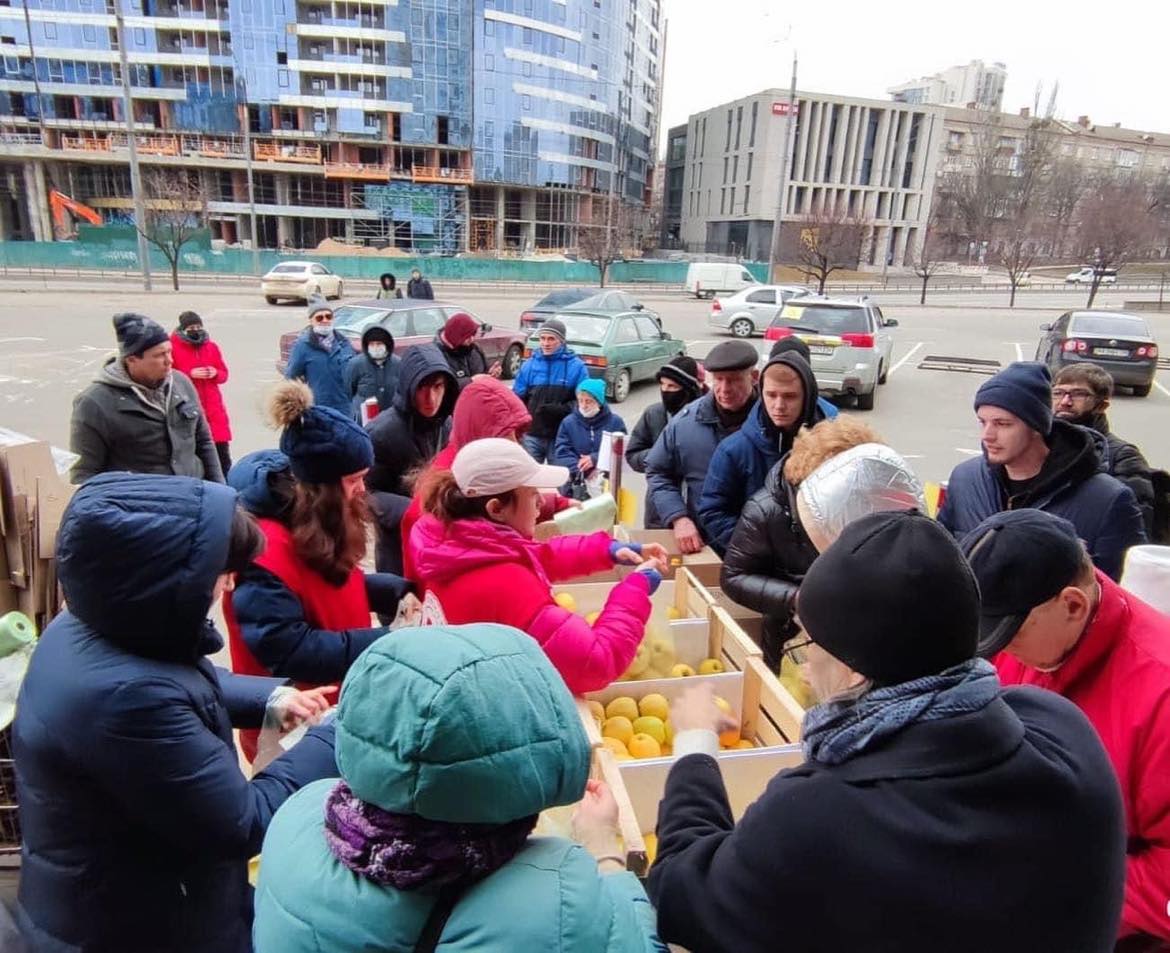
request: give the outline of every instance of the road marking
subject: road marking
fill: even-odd
[[[893,374],[899,369],[923,346],[923,342],[918,342],[889,370],[888,374]]]
[[[1168,389],[1159,382],[1155,380],[1153,383],[1156,388],[1166,395],[1170,397],[1170,389]]]
[[[1016,351],[1017,361],[1024,361],[1023,345],[1018,342],[1014,342],[1014,346]]]
[[[956,447],[955,450],[960,453],[971,456],[980,455],[983,451],[976,449],[975,450],[967,448]]]
[[[39,337],[15,337],[0,339],[0,344],[6,344],[27,342],[40,343],[45,343],[47,339]]]
[[[696,340],[689,340],[684,342],[687,347],[707,344],[714,345],[721,343],[721,339],[700,339]]]

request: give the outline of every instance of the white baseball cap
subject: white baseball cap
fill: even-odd
[[[522,487],[541,489],[554,489],[569,481],[569,470],[564,467],[543,465],[536,462],[519,443],[501,438],[486,438],[470,442],[458,451],[452,465],[452,471],[457,484],[464,495],[470,497],[483,497],[501,494]]]

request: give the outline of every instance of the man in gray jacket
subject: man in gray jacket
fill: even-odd
[[[103,366],[94,382],[75,398],[71,426],[70,447],[80,457],[71,470],[71,481],[79,485],[100,472],[118,471],[189,476],[222,483],[224,478],[206,418],[191,380],[173,368],[170,337],[159,324],[141,314],[123,313],[112,318],[120,352]]]

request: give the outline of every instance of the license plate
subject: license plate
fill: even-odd
[[[834,347],[829,345],[809,345],[809,349],[810,355],[831,356],[834,352]]]
[[[1095,355],[1106,357],[1129,357],[1129,351],[1124,349],[1114,348],[1101,348],[1100,347],[1092,349]]]

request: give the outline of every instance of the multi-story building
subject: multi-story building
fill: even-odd
[[[987,67],[982,60],[973,60],[967,64],[953,67],[938,73],[892,87],[888,90],[894,101],[916,105],[923,104],[946,105],[998,111],[1002,108],[1003,93],[1006,80],[1006,65],[997,62]]]
[[[143,168],[175,167],[201,177],[213,236],[228,242],[250,239],[247,169],[252,164],[260,246],[313,247],[326,237],[436,251],[568,248],[610,194],[644,205],[649,200],[651,146],[657,135],[662,21],[658,0],[330,0],[18,0],[0,7],[0,237],[53,238],[50,194],[56,190],[99,211],[107,221],[129,220],[132,210],[115,4],[121,4],[138,145]]]
[[[783,221],[797,223],[819,210],[830,209],[863,228],[860,264],[909,263],[928,219],[942,124],[942,109],[798,91],[796,103],[797,117],[791,149],[792,164],[783,199]],[[782,146],[788,109],[788,91],[770,89],[689,117],[681,235],[688,249],[768,259],[780,189]]]
[[[684,186],[686,171],[688,125],[679,125],[668,130],[666,153],[664,168],[663,203],[661,214],[661,224],[660,245],[667,248],[677,248],[681,242],[682,228]]]

